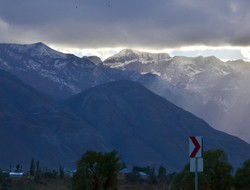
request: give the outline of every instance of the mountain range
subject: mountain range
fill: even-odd
[[[158,86],[153,86],[149,89],[166,98],[175,104],[203,119],[208,122],[211,126],[215,128],[237,136],[250,143],[250,130],[248,126],[250,110],[250,89],[246,87],[250,81],[250,63],[245,61],[239,60],[224,62],[213,56],[207,57],[203,57],[201,56],[192,58],[180,56],[171,57],[167,54],[154,54],[129,50],[123,50],[115,55],[110,57],[104,61],[104,65],[108,66],[108,67],[126,71],[134,71],[143,74],[156,74],[161,80],[161,86],[167,85],[172,87],[171,90],[175,95],[170,97],[168,92]]]
[[[57,99],[64,99],[72,95],[99,84],[122,79],[129,79],[140,82],[141,80],[145,84],[149,83],[150,84],[158,80],[154,75],[149,74],[145,76],[132,71],[122,71],[115,69],[111,69],[107,67],[104,67],[98,58],[93,56],[80,58],[71,54],[63,54],[52,49],[42,43],[37,43],[28,45],[10,44],[0,44],[0,68],[14,74],[22,80],[36,89]]]
[[[247,157],[250,157],[250,145],[237,138],[215,130],[202,120],[187,112],[148,90],[139,84],[131,81],[117,81],[101,85],[87,90],[79,94],[73,96],[59,104],[52,99],[39,92],[33,88],[25,84],[14,76],[4,71],[0,71],[1,94],[1,126],[0,130],[1,138],[1,149],[5,154],[1,158],[1,164],[9,166],[10,164],[21,163],[27,167],[31,158],[34,157],[40,160],[42,165],[49,167],[53,167],[61,165],[65,167],[74,167],[75,161],[87,150],[108,151],[117,150],[119,154],[126,163],[131,166],[136,165],[146,166],[147,165],[156,166],[163,165],[167,167],[169,171],[173,171],[180,170],[188,160],[188,137],[191,135],[200,135],[204,136],[205,142],[205,149],[216,148],[223,148],[228,154],[230,160],[236,166],[240,165]]]
[[[1,122],[0,126],[1,142],[0,148],[5,154],[0,160],[4,166],[21,162],[28,165],[32,157],[40,159],[43,165],[52,166],[64,166],[73,167],[76,160],[87,150],[109,151],[115,149],[129,165],[164,165],[171,171],[180,170],[188,161],[188,135],[204,135],[204,149],[217,148],[223,148],[228,155],[231,163],[235,166],[239,166],[242,162],[250,157],[250,145],[237,138],[211,128],[207,123],[154,93],[162,94],[169,100],[177,105],[181,105],[187,110],[188,106],[187,102],[188,98],[193,98],[191,103],[200,102],[194,98],[199,97],[199,93],[195,94],[190,92],[180,84],[163,78],[160,72],[164,72],[164,65],[173,66],[173,71],[167,74],[173,78],[179,76],[177,70],[171,61],[178,58],[172,58],[167,54],[154,54],[135,52],[131,50],[124,50],[113,59],[112,57],[102,63],[97,57],[87,57],[79,58],[73,55],[60,53],[41,43],[28,45],[6,44],[0,44],[0,72],[0,81],[1,85],[0,94],[1,109],[0,110]],[[204,58],[199,56],[196,67],[203,64],[200,60],[209,62],[210,58],[218,61],[215,57]],[[143,68],[153,68],[152,64],[160,70],[143,70]],[[191,63],[196,58],[189,58]],[[185,83],[184,76],[180,83]],[[186,67],[185,63],[179,68]],[[242,61],[242,67],[246,63]],[[155,89],[155,93],[149,91]],[[130,56],[131,52],[136,55]]]

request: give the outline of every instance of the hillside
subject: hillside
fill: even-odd
[[[200,135],[204,137],[204,144],[205,150],[213,148],[221,148],[225,150],[234,166],[239,166],[245,159],[250,158],[250,153],[246,150],[250,150],[250,145],[237,138],[216,130],[209,126],[206,122],[187,112],[148,90],[140,84],[129,81],[117,81],[98,86],[85,91],[66,100],[63,104],[71,108],[76,115],[84,121],[86,121],[96,128],[119,152],[127,163],[143,165],[165,165],[168,170],[180,170],[188,161],[188,137],[192,135]]]
[[[0,121],[0,149],[3,154],[0,158],[0,167],[4,168],[20,163],[28,168],[32,157],[40,161],[42,166],[52,167],[58,168],[60,165],[74,167],[76,161],[84,151],[89,149],[104,150],[107,146],[110,150],[110,145],[102,137],[99,133],[85,122],[78,119],[69,109],[64,106],[60,105],[39,92],[33,88],[25,84],[14,76],[4,71],[0,70]]]

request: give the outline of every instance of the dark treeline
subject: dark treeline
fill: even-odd
[[[33,157],[31,160],[29,169],[25,170],[22,165],[22,164],[19,163],[13,166],[11,164],[9,171],[4,171],[0,169],[0,190],[18,189],[20,188],[14,187],[19,185],[21,189],[26,189],[26,185],[22,184],[25,182],[26,183],[32,182],[31,183],[35,184],[48,185],[49,180],[50,181],[54,181],[58,180],[71,181],[71,178],[69,173],[65,174],[65,171],[63,167],[59,167],[58,170],[54,169],[45,168],[41,168],[39,160],[35,160]],[[29,185],[28,187],[30,188],[32,189]],[[17,182],[17,185],[13,185],[16,184]]]
[[[113,190],[118,189],[119,180],[122,180],[130,184],[138,184],[145,183],[156,187],[160,187],[160,189],[179,190],[194,190],[194,173],[189,171],[189,164],[186,165],[183,170],[177,173],[167,174],[167,169],[162,166],[155,168],[149,166],[143,167],[135,166],[130,170],[128,170],[125,162],[120,162],[120,158],[115,151],[106,153],[91,151],[87,151],[76,164],[77,168],[73,176],[66,174],[62,166],[57,170],[40,167],[39,161],[32,158],[31,161],[29,171],[25,173],[25,177],[37,184],[44,183],[49,180],[67,179],[70,182],[72,190],[79,190],[83,189],[88,190],[102,190],[106,189]],[[242,166],[235,171],[234,171],[232,166],[228,161],[227,156],[223,150],[220,149],[216,150],[211,150],[204,152],[203,156],[204,164],[204,171],[199,173],[199,189],[208,190],[226,190],[230,189],[235,190],[250,190],[250,160],[246,160]],[[8,173],[4,172],[0,169],[0,185],[3,187],[10,177]],[[13,172],[22,172],[23,169],[21,164],[17,164]],[[119,174],[123,174],[120,177]]]
[[[119,162],[119,158],[115,152],[107,153],[98,153],[90,151],[84,154],[78,162],[76,174],[73,179],[73,190],[84,189],[88,190],[117,189],[117,174],[125,168],[126,168],[126,164]],[[232,166],[228,161],[226,154],[222,149],[212,150],[204,152],[203,158],[204,162],[204,171],[199,173],[199,189],[208,190],[227,190],[231,189],[238,190],[250,190],[250,160],[245,161],[242,167],[234,171]],[[173,190],[194,190],[194,173],[190,172],[189,168],[189,164],[187,164],[182,171],[177,173],[167,174],[167,169],[161,166],[156,170],[152,167],[149,166],[145,167],[134,166],[132,170],[125,175],[125,180],[130,183],[143,182],[153,185],[157,185],[161,184],[161,188]]]

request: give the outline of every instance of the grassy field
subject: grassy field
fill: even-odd
[[[71,190],[71,181],[68,179],[59,180],[61,179],[56,179],[50,180],[52,179],[43,180],[43,181],[38,183],[33,180],[27,179],[21,179],[15,180],[7,179],[2,185],[0,189],[1,190]]]
[[[45,180],[41,183],[37,183],[31,180],[25,179],[21,179],[23,180],[7,180],[4,184],[0,190],[71,190],[71,183],[70,179],[64,179],[62,180],[58,179],[50,180]],[[151,185],[145,182],[135,182],[119,181],[118,186],[118,190],[160,190],[167,189],[167,186],[163,184]]]

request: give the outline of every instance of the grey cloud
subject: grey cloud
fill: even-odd
[[[123,46],[130,47],[145,47],[162,48],[192,45],[210,45],[214,46],[225,45],[250,45],[248,36],[250,33],[248,23],[249,14],[247,9],[250,5],[250,1],[244,0],[220,0],[203,1],[197,0],[125,0],[45,0],[41,1],[27,0],[19,1],[21,0],[0,0],[0,19],[8,24],[11,29],[19,32],[10,32],[0,37],[0,40],[17,39],[20,41],[42,41],[50,43],[67,45],[84,48],[107,47]],[[0,34],[2,33],[0,22]]]

